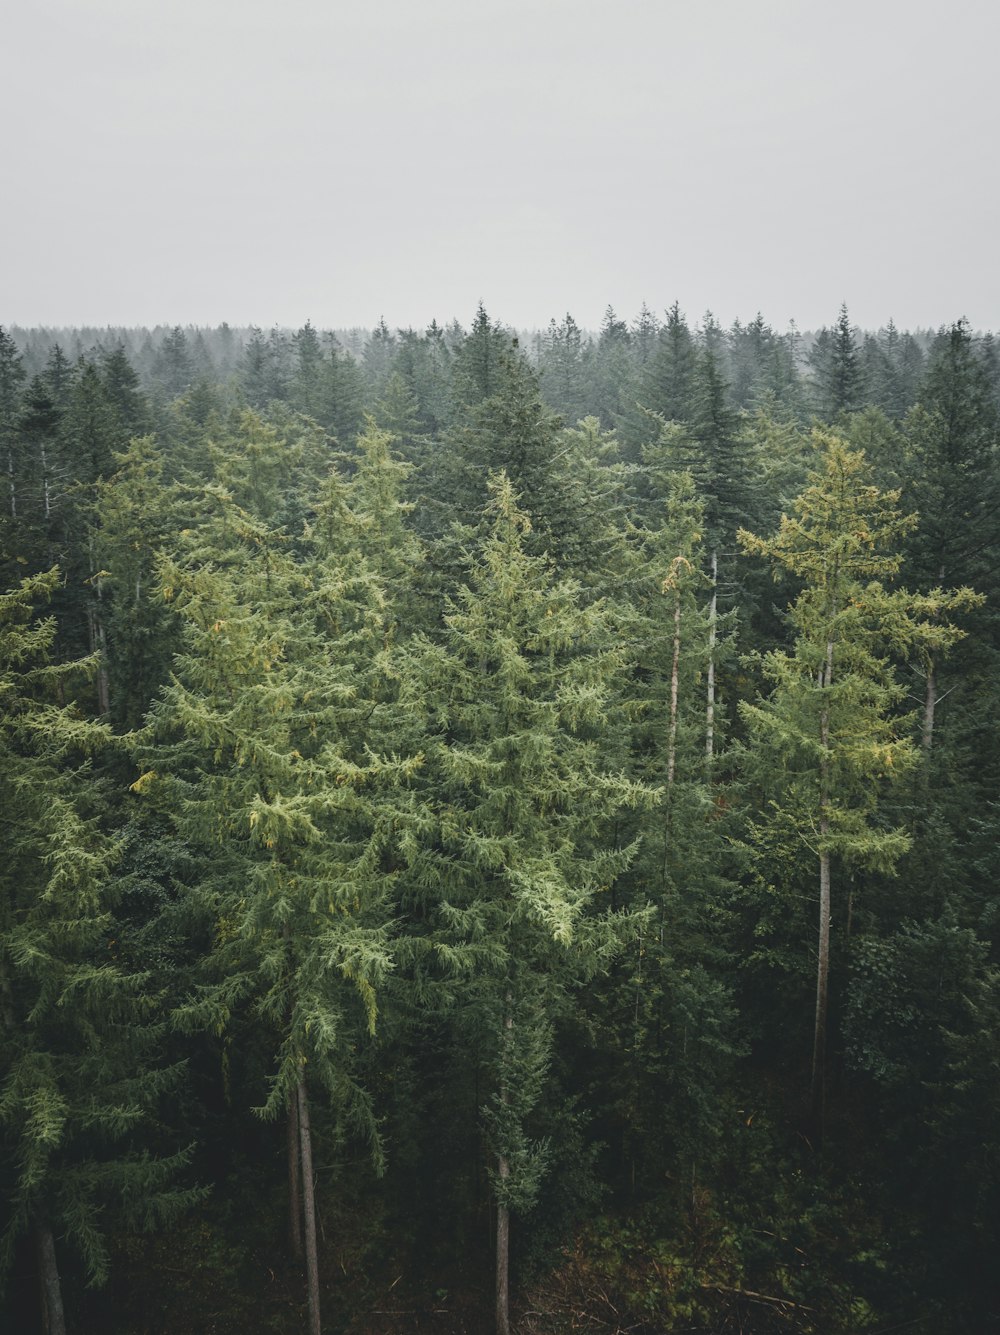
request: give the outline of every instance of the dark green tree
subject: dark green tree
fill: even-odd
[[[575,1006],[582,984],[608,966],[634,922],[608,911],[605,890],[627,866],[635,850],[616,846],[608,822],[614,812],[649,801],[650,791],[604,766],[593,738],[612,693],[619,666],[605,614],[598,606],[583,608],[575,586],[555,581],[550,562],[526,551],[530,522],[516,505],[511,484],[502,473],[490,483],[489,527],[467,558],[467,580],[448,610],[443,641],[422,645],[401,687],[423,720],[421,784],[431,816],[411,851],[408,894],[428,926],[442,968],[467,979],[460,1002],[489,1079],[484,1124],[492,1159],[491,1179],[496,1205],[497,1332],[509,1335],[509,1243],[511,1214],[526,1213],[538,1197],[548,1154],[546,1142],[533,1128],[545,1076],[552,1059],[555,1024]]]
[[[100,1283],[107,1275],[106,1229],[110,1223],[134,1229],[162,1222],[192,1197],[171,1185],[173,1172],[187,1157],[181,1150],[156,1157],[141,1134],[160,1098],[180,1072],[157,1064],[163,1030],[156,997],[144,994],[144,979],[118,964],[108,874],[116,848],[102,828],[105,793],[95,781],[89,757],[109,744],[108,729],[53,701],[59,683],[83,670],[84,664],[49,665],[54,623],[34,620],[36,607],[58,583],[55,571],[29,578],[0,599],[0,685],[5,705],[0,725],[0,797],[6,852],[0,885],[0,1175],[8,1208],[0,1246],[0,1264],[9,1269],[19,1237],[31,1235],[37,1260],[47,1335],[65,1335],[66,1326],[56,1244],[72,1246],[82,1257],[89,1281]]]

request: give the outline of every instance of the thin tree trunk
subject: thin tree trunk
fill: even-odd
[[[926,678],[926,686],[922,725],[922,746],[925,758],[929,758],[932,748],[936,705],[938,701],[936,674],[933,663],[929,661]]]
[[[301,1263],[303,1259],[302,1206],[300,1154],[299,1120],[296,1095],[289,1100],[287,1120],[288,1202],[288,1239],[290,1252],[295,1261]]]
[[[497,1335],[510,1335],[509,1310],[509,1210],[504,1204],[498,1204],[497,1211],[496,1256],[496,1323]],[[499,1171],[501,1178],[509,1177],[509,1165],[505,1156],[500,1156],[498,1162]]]
[[[46,453],[44,446],[40,446],[40,452],[43,481],[43,500],[44,516],[47,525],[50,518],[50,488],[48,472],[48,465]]]
[[[819,877],[819,921],[815,1016],[811,1087],[811,1122],[817,1148],[821,1147],[824,1133],[825,1105],[827,1021],[830,953],[831,894],[830,855],[827,843],[830,831],[829,808],[829,752],[830,746],[829,709],[825,702],[820,717],[820,737],[821,745],[819,815],[820,860]],[[823,685],[828,689],[832,683],[833,659],[833,639],[827,642],[826,667]]]
[[[922,723],[922,745],[925,761],[930,758],[933,742],[936,706],[940,698],[938,694],[936,672],[933,660],[929,659],[927,668],[925,698]],[[941,565],[938,571],[938,585],[943,587],[945,576],[945,566]]]
[[[297,1096],[301,1158],[305,1256],[306,1262],[308,1304],[308,1335],[321,1335],[320,1299],[311,1137],[308,1097],[304,1075],[300,1073],[297,1086]]]
[[[501,1201],[497,1204],[496,1229],[496,1335],[510,1335],[509,1308],[509,1254],[510,1220],[508,1207]],[[505,1054],[509,1049],[512,1035],[513,1019],[511,1008],[511,995],[508,991],[506,998],[506,1012],[504,1017],[502,1040]],[[508,1157],[501,1153],[498,1157],[498,1177],[503,1184],[510,1176],[510,1167]],[[501,1078],[500,1099],[504,1106],[509,1105],[511,1096],[505,1068]]]
[[[811,1120],[817,1146],[821,1147],[824,1131],[826,1054],[829,969],[831,897],[830,854],[824,848],[820,853],[820,898],[819,931],[814,1038],[811,1089]],[[825,839],[829,832],[829,820],[824,816],[820,821],[820,839]]]
[[[712,766],[714,755],[715,674],[715,654],[717,630],[717,590],[718,560],[717,551],[713,550],[711,554],[710,563],[712,587],[709,608],[709,630],[707,676],[706,733],[706,762],[708,769]]]
[[[47,1223],[36,1223],[34,1230],[36,1253],[41,1290],[43,1314],[43,1329],[46,1335],[66,1335],[66,1328],[60,1281],[56,1259],[53,1234]]]

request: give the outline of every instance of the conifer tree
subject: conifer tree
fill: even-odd
[[[706,545],[709,575],[706,677],[705,751],[707,769],[711,770],[717,747],[717,662],[720,614],[719,609],[720,563],[729,555],[737,527],[752,518],[758,508],[759,487],[749,459],[749,442],[729,405],[727,389],[716,355],[708,347],[698,352],[692,388],[689,423],[683,428],[662,423],[659,440],[643,452],[653,472],[683,470],[693,475],[704,505]]]
[[[733,1016],[721,940],[727,830],[714,804],[704,768],[704,677],[709,611],[702,605],[708,578],[703,569],[704,509],[690,474],[671,471],[663,481],[664,498],[659,524],[633,533],[627,607],[617,609],[633,663],[632,681],[625,694],[623,716],[631,721],[634,775],[661,791],[659,803],[639,815],[633,827],[642,840],[625,887],[626,902],[649,902],[656,912],[608,987],[600,991],[593,1022],[612,1033],[608,1049],[622,1054],[611,1097],[622,1124],[622,1146],[633,1191],[644,1174],[677,1173],[686,1185],[694,1181],[697,1163],[708,1161],[724,1120],[723,1079],[734,1051]]]
[[[138,728],[158,689],[168,675],[173,642],[170,611],[155,583],[155,560],[162,547],[171,547],[184,522],[178,512],[182,493],[168,482],[163,454],[151,436],[133,438],[126,449],[116,455],[117,471],[97,488],[95,507],[95,548],[102,571],[106,572],[109,706],[113,723],[123,731]]]
[[[324,356],[320,338],[309,320],[292,338],[295,366],[291,389],[290,402],[300,411],[318,420],[323,410],[323,366]]]
[[[764,701],[740,706],[749,731],[747,772],[771,798],[769,821],[797,834],[819,863],[819,932],[811,1087],[811,1124],[818,1141],[823,1139],[833,862],[891,871],[910,844],[904,827],[887,828],[876,819],[884,790],[914,766],[918,755],[897,707],[904,694],[887,655],[891,648],[906,652],[928,637],[943,644],[956,635],[943,619],[931,627],[928,615],[945,613],[951,604],[940,594],[916,600],[904,591],[885,588],[900,568],[902,538],[913,522],[896,508],[899,492],[881,493],[872,483],[863,456],[848,449],[838,437],[816,434],[819,463],[794,507],[794,517],[783,516],[777,535],[763,540],[741,529],[740,540],[747,551],[766,557],[801,581],[804,587],[788,613],[797,638],[791,651],[773,650],[763,656],[762,668],[773,689]]]
[[[922,583],[954,590],[970,586],[990,595],[996,587],[997,518],[1000,513],[1000,467],[997,456],[1000,420],[987,376],[978,358],[976,346],[967,322],[961,319],[941,335],[931,357],[918,404],[902,425],[907,448],[904,455],[904,496],[920,516],[920,524],[909,545],[909,561]],[[940,662],[931,655],[924,665],[924,734],[928,751],[932,747],[938,703],[952,688],[942,689]],[[982,626],[989,614],[979,618],[979,645],[997,644],[996,634]]]
[[[195,374],[193,361],[186,333],[180,326],[174,326],[162,340],[156,357],[155,372],[166,393],[171,399],[184,393],[192,383]]]
[[[410,851],[409,896],[421,909],[443,968],[467,978],[463,998],[492,1090],[483,1116],[493,1160],[491,1178],[496,1206],[497,1332],[509,1335],[509,1244],[511,1215],[528,1211],[537,1197],[545,1171],[546,1145],[532,1129],[546,1069],[551,1061],[554,1023],[571,1008],[580,985],[607,966],[621,944],[628,920],[602,907],[602,895],[631,859],[633,849],[616,847],[608,835],[608,819],[615,811],[650,800],[649,790],[604,767],[595,737],[620,666],[601,607],[582,608],[575,585],[556,581],[546,558],[528,555],[529,519],[517,506],[510,481],[502,474],[490,479],[489,528],[467,557],[467,580],[448,609],[442,643],[423,642],[401,687],[423,721],[424,766],[419,777],[431,815]]]
[[[2,466],[6,474],[6,494],[4,498],[3,512],[6,518],[16,521],[18,508],[16,479],[17,439],[16,425],[18,416],[23,383],[26,377],[22,358],[14,341],[0,325],[0,450],[2,454]]]
[[[815,383],[814,395],[818,414],[826,421],[832,423],[843,414],[856,411],[862,407],[864,387],[863,380],[863,367],[854,331],[851,326],[846,304],[842,304],[836,324],[832,330],[826,329],[821,331],[810,357]]]
[[[571,315],[567,314],[562,322],[551,321],[537,361],[541,388],[546,400],[571,424],[577,423],[592,411],[592,400],[590,388],[592,359],[589,344],[584,342],[583,333]]]
[[[451,362],[451,391],[453,407],[459,412],[466,410],[497,394],[501,390],[498,376],[503,358],[509,357],[513,340],[499,324],[491,320],[481,302],[470,330],[462,340]]]
[[[170,1177],[186,1156],[182,1151],[158,1159],[143,1149],[139,1131],[179,1072],[156,1064],[163,1023],[154,1019],[157,998],[143,995],[143,977],[128,974],[116,961],[107,871],[116,850],[103,829],[103,787],[95,785],[89,757],[109,744],[108,729],[52,702],[55,685],[86,666],[73,663],[55,667],[46,662],[55,631],[52,621],[33,621],[36,604],[50,596],[58,577],[55,571],[31,577],[0,599],[0,809],[6,830],[6,851],[0,878],[0,1177],[9,1208],[0,1241],[0,1269],[8,1271],[19,1236],[31,1234],[37,1259],[47,1335],[66,1335],[57,1250],[65,1242],[81,1254],[90,1281],[107,1278],[106,1216],[135,1228],[153,1225],[190,1200],[191,1193],[174,1189]]]
[[[647,368],[641,391],[643,404],[669,421],[687,421],[690,417],[693,404],[695,374],[697,361],[697,346],[684,316],[676,301],[667,313],[667,321],[659,328],[656,348]]]
[[[163,802],[181,837],[203,853],[205,873],[197,893],[210,913],[226,924],[203,986],[184,1012],[186,1024],[220,1030],[237,1007],[248,1008],[273,1035],[274,1066],[269,1089],[258,1110],[266,1119],[289,1113],[290,1192],[301,1205],[311,1331],[320,1335],[320,1294],[312,1158],[311,1099],[323,1095],[380,1150],[369,1097],[353,1074],[358,1010],[375,1025],[378,985],[390,966],[385,932],[392,881],[391,811],[379,797],[408,767],[379,752],[389,737],[388,717],[379,704],[380,661],[384,646],[384,595],[359,552],[324,551],[321,523],[309,555],[296,560],[285,535],[243,511],[217,483],[206,494],[207,512],[181,552],[161,562],[160,579],[184,626],[184,643],[172,679],[153,711],[137,787]]]
[[[590,388],[592,399],[592,410],[599,418],[604,429],[612,428],[625,411],[633,381],[633,371],[630,350],[631,337],[627,324],[618,318],[610,305],[605,312],[593,357],[593,382]]]

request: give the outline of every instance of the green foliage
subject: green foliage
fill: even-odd
[[[236,1008],[247,1004],[274,1035],[274,1070],[260,1111],[271,1118],[284,1108],[303,1068],[377,1141],[366,1093],[352,1080],[350,1054],[357,1029],[349,995],[357,994],[367,1027],[374,1028],[379,983],[390,966],[385,933],[392,882],[392,809],[382,795],[413,766],[381,750],[388,739],[380,703],[386,600],[376,579],[356,553],[323,552],[310,545],[298,560],[284,535],[260,522],[216,487],[201,527],[187,537],[188,554],[160,562],[159,580],[183,625],[184,646],[141,743],[144,772],[135,786],[167,810],[179,834],[205,858],[206,873],[196,890],[217,922],[218,941],[206,979],[181,1012],[184,1025],[223,1032]]]
[[[594,737],[614,692],[621,661],[613,646],[607,615],[599,605],[582,606],[576,586],[555,579],[549,562],[525,551],[531,523],[516,504],[511,483],[503,473],[490,481],[489,528],[467,555],[467,579],[446,615],[442,642],[424,641],[402,686],[421,722],[426,823],[410,849],[406,897],[426,923],[431,957],[480,1038],[479,1060],[486,1065],[491,1092],[485,1121],[498,1167],[493,1182],[498,1201],[523,1212],[537,1198],[547,1157],[546,1143],[529,1129],[551,1058],[554,1020],[570,1012],[581,984],[607,968],[638,921],[634,915],[609,912],[607,892],[634,856],[634,848],[614,845],[608,818],[618,810],[645,805],[653,795],[647,787],[605,767]]]
[[[53,1238],[78,1330],[141,1324],[138,1290],[175,1283],[177,1328],[302,1325],[293,1269],[275,1257],[285,1151],[271,1123],[305,1084],[315,1138],[322,1285],[342,1289],[338,1320],[426,1325],[430,1313],[483,1329],[479,1291],[494,1206],[511,1211],[522,1329],[853,1332],[927,1319],[947,1335],[978,1335],[995,1321],[997,1060],[996,751],[996,345],[961,322],[933,336],[852,330],[845,314],[814,342],[811,381],[797,368],[799,337],[754,321],[690,326],[675,303],[662,322],[646,307],[630,326],[609,309],[596,336],[566,317],[522,345],[480,307],[472,328],[301,330],[14,331],[0,336],[0,544],[12,591],[0,598],[0,817],[7,837],[0,886],[0,1166],[15,1303],[33,1303],[27,1232]],[[818,863],[830,906],[828,1134],[822,1155],[799,1133]],[[191,1141],[198,1174],[217,1188],[203,1212],[147,1248],[135,1238],[192,1199],[175,1177]],[[81,1307],[78,1279],[99,1277],[120,1261],[119,1287]],[[806,391],[840,434],[805,435]]]
[[[65,1236],[82,1257],[90,1281],[106,1278],[106,1215],[137,1229],[159,1226],[191,1200],[193,1192],[174,1186],[175,1171],[187,1161],[188,1151],[152,1152],[139,1133],[181,1071],[162,1064],[159,1055],[163,1027],[143,977],[122,967],[116,957],[107,872],[117,850],[101,827],[101,787],[94,784],[90,757],[109,744],[108,729],[50,701],[57,684],[84,665],[49,666],[45,660],[55,632],[52,621],[33,621],[35,604],[52,593],[56,572],[30,578],[0,600],[0,695],[4,704],[0,737],[0,803],[9,840],[0,889],[0,1048],[3,1076],[0,1088],[0,1173],[10,1208],[0,1247],[4,1270],[10,1267],[19,1235],[43,1225]]]

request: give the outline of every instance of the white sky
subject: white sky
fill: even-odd
[[[975,327],[1000,327],[997,58],[1000,53],[1000,6],[982,0],[417,0],[6,0],[0,56],[4,143],[0,171],[0,323],[231,324],[404,325],[471,318],[480,298],[495,319],[529,328],[570,311],[584,326],[597,327],[608,302],[629,319],[644,301],[660,312],[676,298],[693,322],[709,307],[725,323],[761,311],[774,326],[831,324],[843,299],[856,323],[935,326],[966,314]]]

